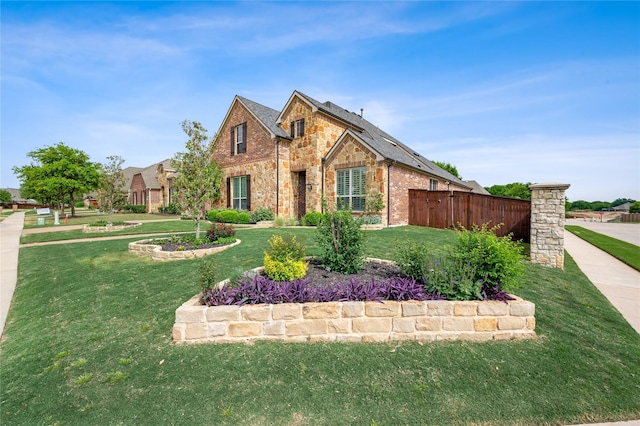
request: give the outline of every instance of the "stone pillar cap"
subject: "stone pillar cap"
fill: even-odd
[[[570,184],[563,183],[549,182],[550,183],[545,183],[533,184],[529,186],[529,189],[533,190],[534,189],[566,189],[570,187]]]

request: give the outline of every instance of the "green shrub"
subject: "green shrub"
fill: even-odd
[[[249,213],[245,212],[239,212],[237,216],[237,222],[235,223],[242,224],[248,224],[251,222],[251,218]]]
[[[238,214],[239,214],[236,210],[232,210],[228,209],[230,210],[225,210],[218,212],[216,216],[216,220],[217,222],[226,223],[238,223]]]
[[[209,261],[205,261],[200,264],[199,268],[200,280],[199,278],[201,290],[204,292],[207,290],[214,288],[219,281],[217,269],[215,264],[213,260]]]
[[[252,223],[256,223],[262,221],[269,221],[274,220],[274,215],[272,211],[268,208],[264,207],[257,207],[251,214],[251,221]]]
[[[285,218],[281,216],[278,216],[275,220],[275,225],[278,227],[283,227],[285,224]]]
[[[217,215],[219,212],[219,210],[214,209],[207,211],[207,220],[211,222],[215,222],[217,219]]]
[[[496,236],[495,232],[499,227],[488,228],[488,224],[483,224],[480,228],[475,226],[470,230],[461,227],[457,240],[451,251],[452,259],[458,262],[472,264],[475,268],[475,280],[483,280],[483,288],[491,288],[498,286],[505,291],[509,291],[516,286],[517,278],[524,274],[524,268],[523,257],[521,247],[511,239],[511,235],[500,237]]]
[[[181,208],[179,204],[175,203],[169,203],[167,206],[159,208],[159,212],[165,214],[177,215],[181,213]]]
[[[319,223],[322,217],[322,213],[314,211],[311,211],[306,213],[303,217],[300,223],[304,226],[317,226]]]
[[[425,244],[420,244],[413,242],[402,242],[396,241],[396,249],[393,258],[399,268],[404,274],[424,283],[425,281],[425,277],[429,272],[431,259],[433,256],[429,252],[428,246]]]
[[[77,201],[79,202],[75,202],[75,207],[77,208],[81,208],[85,207],[85,203],[82,201]]]
[[[640,213],[640,202],[638,201],[637,201],[630,205],[629,212],[632,213]]]
[[[318,226],[316,233],[316,237],[321,250],[321,259],[323,266],[329,268],[334,271],[345,274],[351,274],[359,272],[364,267],[364,258],[363,253],[365,236],[364,232],[360,228],[360,221],[355,219],[350,211],[340,210],[334,212],[330,212],[323,214]]]
[[[265,273],[270,279],[278,281],[290,281],[304,277],[306,275],[308,264],[304,261],[305,251],[304,245],[297,241],[296,237],[286,233],[284,236],[274,235],[269,239],[269,249],[265,252],[264,261]]]
[[[472,264],[453,259],[452,257],[447,255],[439,257],[433,256],[427,264],[427,270],[423,278],[426,290],[430,292],[436,292],[448,300],[482,300],[483,279],[477,279],[476,268]]]
[[[207,237],[210,242],[217,242],[221,239],[225,238],[234,237],[235,239],[235,231],[230,225],[219,223],[214,223],[207,231]]]
[[[483,280],[476,278],[476,267],[471,264],[454,259],[451,253],[437,256],[429,252],[428,246],[425,244],[398,242],[394,257],[399,269],[405,274],[425,284],[425,289],[429,292],[436,292],[448,300],[482,300]]]

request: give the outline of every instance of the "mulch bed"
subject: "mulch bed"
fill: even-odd
[[[363,283],[368,283],[372,281],[379,282],[389,278],[403,275],[397,266],[375,262],[365,262],[363,270],[356,274],[346,275],[323,268],[319,260],[313,259],[309,261],[309,266],[305,278],[310,280],[314,286],[326,286],[347,281],[352,279],[356,279]]]

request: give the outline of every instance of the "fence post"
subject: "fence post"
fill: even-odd
[[[559,183],[544,183],[530,185],[531,195],[531,223],[530,240],[531,262],[564,270],[564,230],[565,208],[565,191],[571,185]]]

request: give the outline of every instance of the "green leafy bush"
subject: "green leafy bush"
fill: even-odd
[[[249,213],[245,212],[239,212],[237,218],[237,222],[235,223],[242,224],[248,224],[251,222],[251,218]]]
[[[452,259],[458,262],[472,264],[475,268],[475,280],[483,280],[483,288],[492,288],[498,286],[505,291],[509,291],[516,286],[517,280],[524,272],[524,267],[522,251],[517,242],[512,241],[510,234],[499,238],[495,233],[499,226],[488,228],[488,224],[483,224],[480,228],[475,226],[470,230],[463,228],[459,229],[458,237],[451,251]]]
[[[311,211],[306,213],[303,217],[300,223],[304,226],[317,226],[319,223],[322,217],[322,213],[314,211]]]
[[[297,241],[296,237],[286,232],[285,236],[277,235],[273,235],[269,241],[269,249],[265,252],[264,261],[265,273],[270,279],[278,281],[290,281],[304,277],[306,275],[308,264],[304,261],[305,251],[304,245]]]
[[[170,203],[166,206],[162,207],[159,208],[159,212],[165,214],[177,215],[181,213],[181,208],[179,204],[175,203]]]
[[[211,222],[215,222],[217,218],[217,214],[219,213],[219,210],[214,209],[207,211],[207,220]]]
[[[428,246],[425,244],[420,244],[413,242],[406,242],[400,243],[399,240],[396,244],[396,249],[393,257],[398,267],[404,274],[424,283],[425,281],[425,276],[428,274],[431,267],[430,264],[432,256],[429,252]]]
[[[218,212],[216,216],[216,220],[217,222],[226,223],[238,223],[238,214],[239,214],[236,210],[232,210],[228,209],[230,210],[225,210]]]
[[[257,207],[251,214],[251,222],[256,223],[262,221],[269,221],[274,220],[274,215],[272,211],[268,208],[264,207]]]
[[[354,218],[350,211],[342,210],[325,213],[320,220],[316,233],[316,238],[321,250],[321,259],[323,266],[329,268],[334,271],[345,274],[352,274],[361,271],[364,265],[364,257],[363,253],[365,236],[364,232],[360,228],[360,221]]]
[[[82,201],[77,201],[79,202],[75,202],[75,207],[77,208],[81,208],[85,207],[85,203]]]
[[[436,292],[447,300],[482,300],[483,279],[477,279],[476,269],[472,264],[453,259],[451,256],[444,256],[438,257],[433,256],[427,264],[427,270],[423,278],[427,292]]]
[[[629,212],[632,213],[640,213],[640,202],[637,201],[630,205]]]

